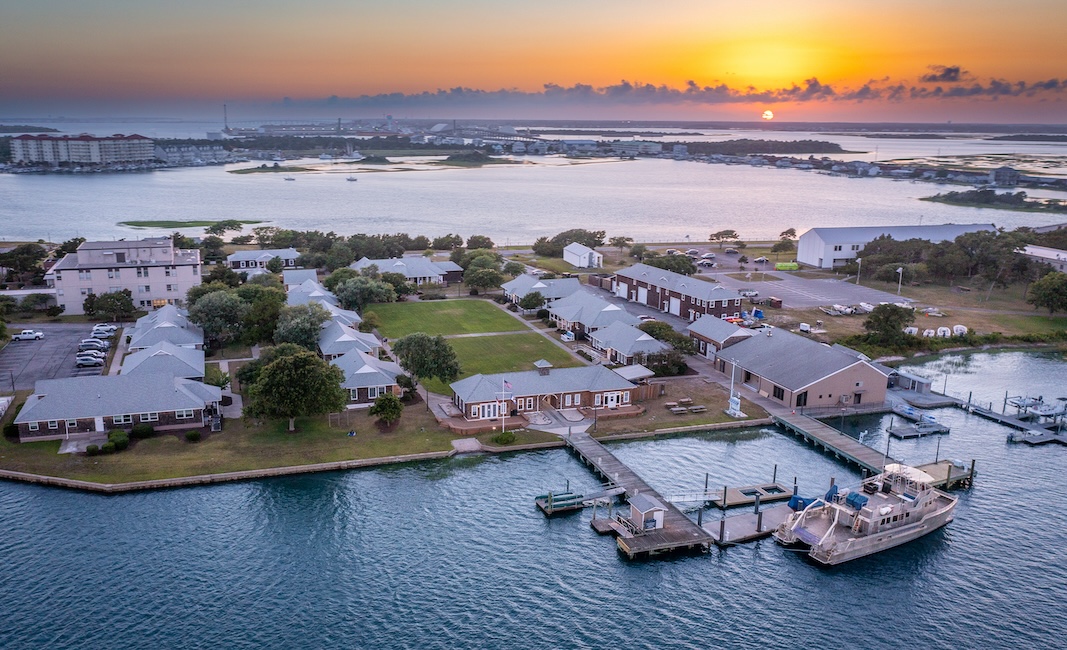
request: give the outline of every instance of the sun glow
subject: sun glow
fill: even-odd
[[[770,110],[765,110],[762,114],[762,116],[761,116],[763,120],[768,121],[774,119],[774,113]]]

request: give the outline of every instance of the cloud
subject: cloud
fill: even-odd
[[[970,74],[959,66],[930,65],[928,68],[931,72],[920,77],[920,82],[925,83],[957,83],[963,81],[971,80]]]

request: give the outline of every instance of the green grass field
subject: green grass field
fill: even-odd
[[[534,370],[533,362],[544,358],[557,367],[573,367],[583,365],[572,356],[537,333],[530,333],[483,337],[458,338],[449,340],[461,364],[461,378],[481,373],[488,374],[516,371]],[[436,380],[430,380],[423,384],[433,392],[448,395],[452,395],[446,384]]]
[[[436,301],[391,303],[370,305],[365,310],[374,312],[381,318],[382,326],[377,329],[384,336],[392,339],[416,332],[422,332],[431,335],[471,334],[493,332],[520,331],[526,329],[523,324],[487,301],[478,299],[472,300],[458,299]]]
[[[122,225],[139,228],[177,228],[200,227],[207,227],[215,224],[218,221],[202,220],[192,220],[188,221],[170,220],[132,220],[128,221],[120,221],[117,225]],[[243,224],[255,224],[264,223],[264,221],[256,220],[236,220]]]

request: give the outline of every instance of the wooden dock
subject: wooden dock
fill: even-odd
[[[885,464],[899,462],[861,443],[857,440],[820,421],[805,415],[791,414],[772,416],[775,423],[808,442],[873,473],[880,473]]]
[[[955,466],[950,460],[943,460],[916,466],[916,469],[923,471],[933,478],[933,487],[948,490],[954,487],[971,485],[975,474],[975,464],[972,459],[969,469]]]
[[[705,522],[703,526],[704,530],[711,535],[715,544],[720,547],[725,547],[757,540],[771,535],[776,528],[794,512],[788,505],[783,504],[762,510],[758,513],[748,512],[723,518],[718,521]]]
[[[724,503],[722,489],[675,494],[666,497],[666,501],[673,503],[710,503],[719,508],[726,508],[749,505],[753,505],[758,497],[760,503],[767,503],[776,501],[787,500],[792,496],[791,488],[780,483],[772,482],[762,484],[738,487],[726,487],[726,498]]]
[[[602,500],[611,500],[625,492],[622,488],[616,487],[588,494],[577,494],[565,491],[561,491],[557,494],[550,493],[546,495],[535,498],[535,505],[547,516],[559,513],[576,511],[589,507]]]
[[[694,551],[707,550],[713,541],[712,536],[687,517],[675,506],[667,502],[638,475],[613,455],[608,449],[585,433],[573,433],[564,438],[567,444],[585,464],[590,467],[611,486],[623,488],[627,497],[640,493],[654,498],[662,502],[665,508],[663,528],[636,532],[620,526],[627,534],[622,533],[608,522],[615,523],[610,519],[605,521],[616,535],[617,548],[629,558],[648,557],[678,551]]]
[[[950,431],[949,427],[930,421],[924,421],[914,424],[903,423],[901,424],[893,423],[885,430],[892,436],[899,439],[910,439],[928,436],[929,435],[948,434]]]

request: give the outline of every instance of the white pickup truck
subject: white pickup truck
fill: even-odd
[[[12,341],[39,340],[44,337],[44,332],[36,331],[29,329],[27,329],[12,335]]]

